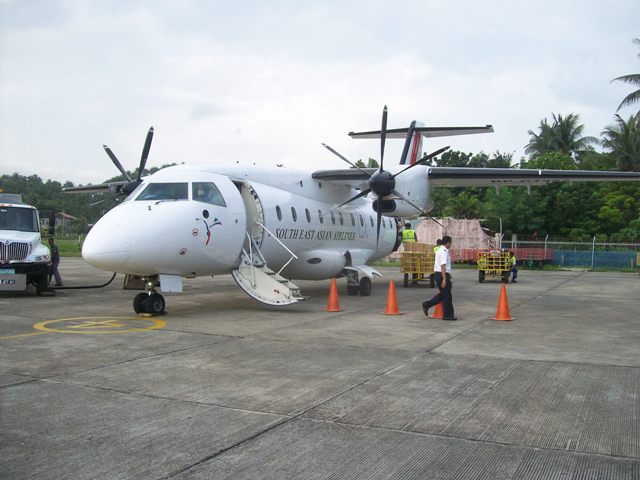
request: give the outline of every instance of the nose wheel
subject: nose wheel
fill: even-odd
[[[156,292],[141,292],[134,297],[133,304],[134,311],[138,314],[141,313],[146,313],[154,315],[159,315],[165,312],[165,301],[163,296]]]

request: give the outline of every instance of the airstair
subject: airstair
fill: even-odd
[[[242,251],[238,269],[232,271],[232,275],[237,284],[249,295],[260,302],[270,305],[286,305],[298,302],[305,299],[301,296],[299,287],[281,275],[282,270],[292,261],[298,257],[278,240],[283,248],[292,256],[278,272],[271,270],[267,265],[254,237],[247,232],[247,241]],[[261,222],[255,222],[257,227],[271,233]],[[272,238],[277,239],[273,234]]]

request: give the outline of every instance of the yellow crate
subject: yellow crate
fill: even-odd
[[[478,251],[477,267],[479,271],[492,272],[501,272],[510,271],[511,267],[510,259],[510,255],[508,252],[490,251]]]
[[[435,256],[432,252],[420,252],[406,251],[401,253],[400,262],[401,273],[431,274],[433,271]]]

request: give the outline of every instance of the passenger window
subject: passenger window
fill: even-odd
[[[370,218],[370,223],[372,228],[374,227],[374,223],[373,218],[372,216],[368,217]]]
[[[282,212],[280,206],[276,206],[276,212],[278,220],[278,221],[282,221]]]
[[[335,216],[334,212],[331,212],[331,220],[333,225],[335,225],[336,221],[335,220]]]
[[[297,213],[295,209],[296,208],[292,206],[291,209],[292,218],[294,222],[297,222]]]
[[[361,227],[364,227],[364,220],[361,214],[359,214],[359,219]]]
[[[343,217],[342,212],[338,212],[339,219],[340,225],[343,225],[344,223],[344,221]]]
[[[308,224],[309,223],[311,223],[311,215],[309,209],[305,209],[305,212]]]
[[[214,183],[206,182],[193,182],[192,187],[192,194],[193,200],[219,206],[226,207],[226,204],[220,192]]]
[[[150,183],[135,200],[139,201],[146,200],[146,201],[163,200],[188,200],[188,183]]]
[[[323,224],[323,214],[321,210],[318,210],[318,216],[320,224]]]
[[[352,226],[355,226],[355,218],[353,213],[350,214],[351,218]]]

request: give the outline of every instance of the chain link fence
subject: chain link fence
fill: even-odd
[[[593,269],[604,268],[609,269],[638,270],[638,263],[640,259],[640,243],[617,243],[597,241],[597,237],[593,237],[590,242],[579,242],[546,237],[545,239],[529,239],[525,240],[514,238],[510,240],[503,238],[502,248],[523,252],[517,261],[526,263],[537,264],[543,259],[544,263],[564,267],[576,267]],[[526,251],[537,252],[543,251],[542,258],[527,258]]]

